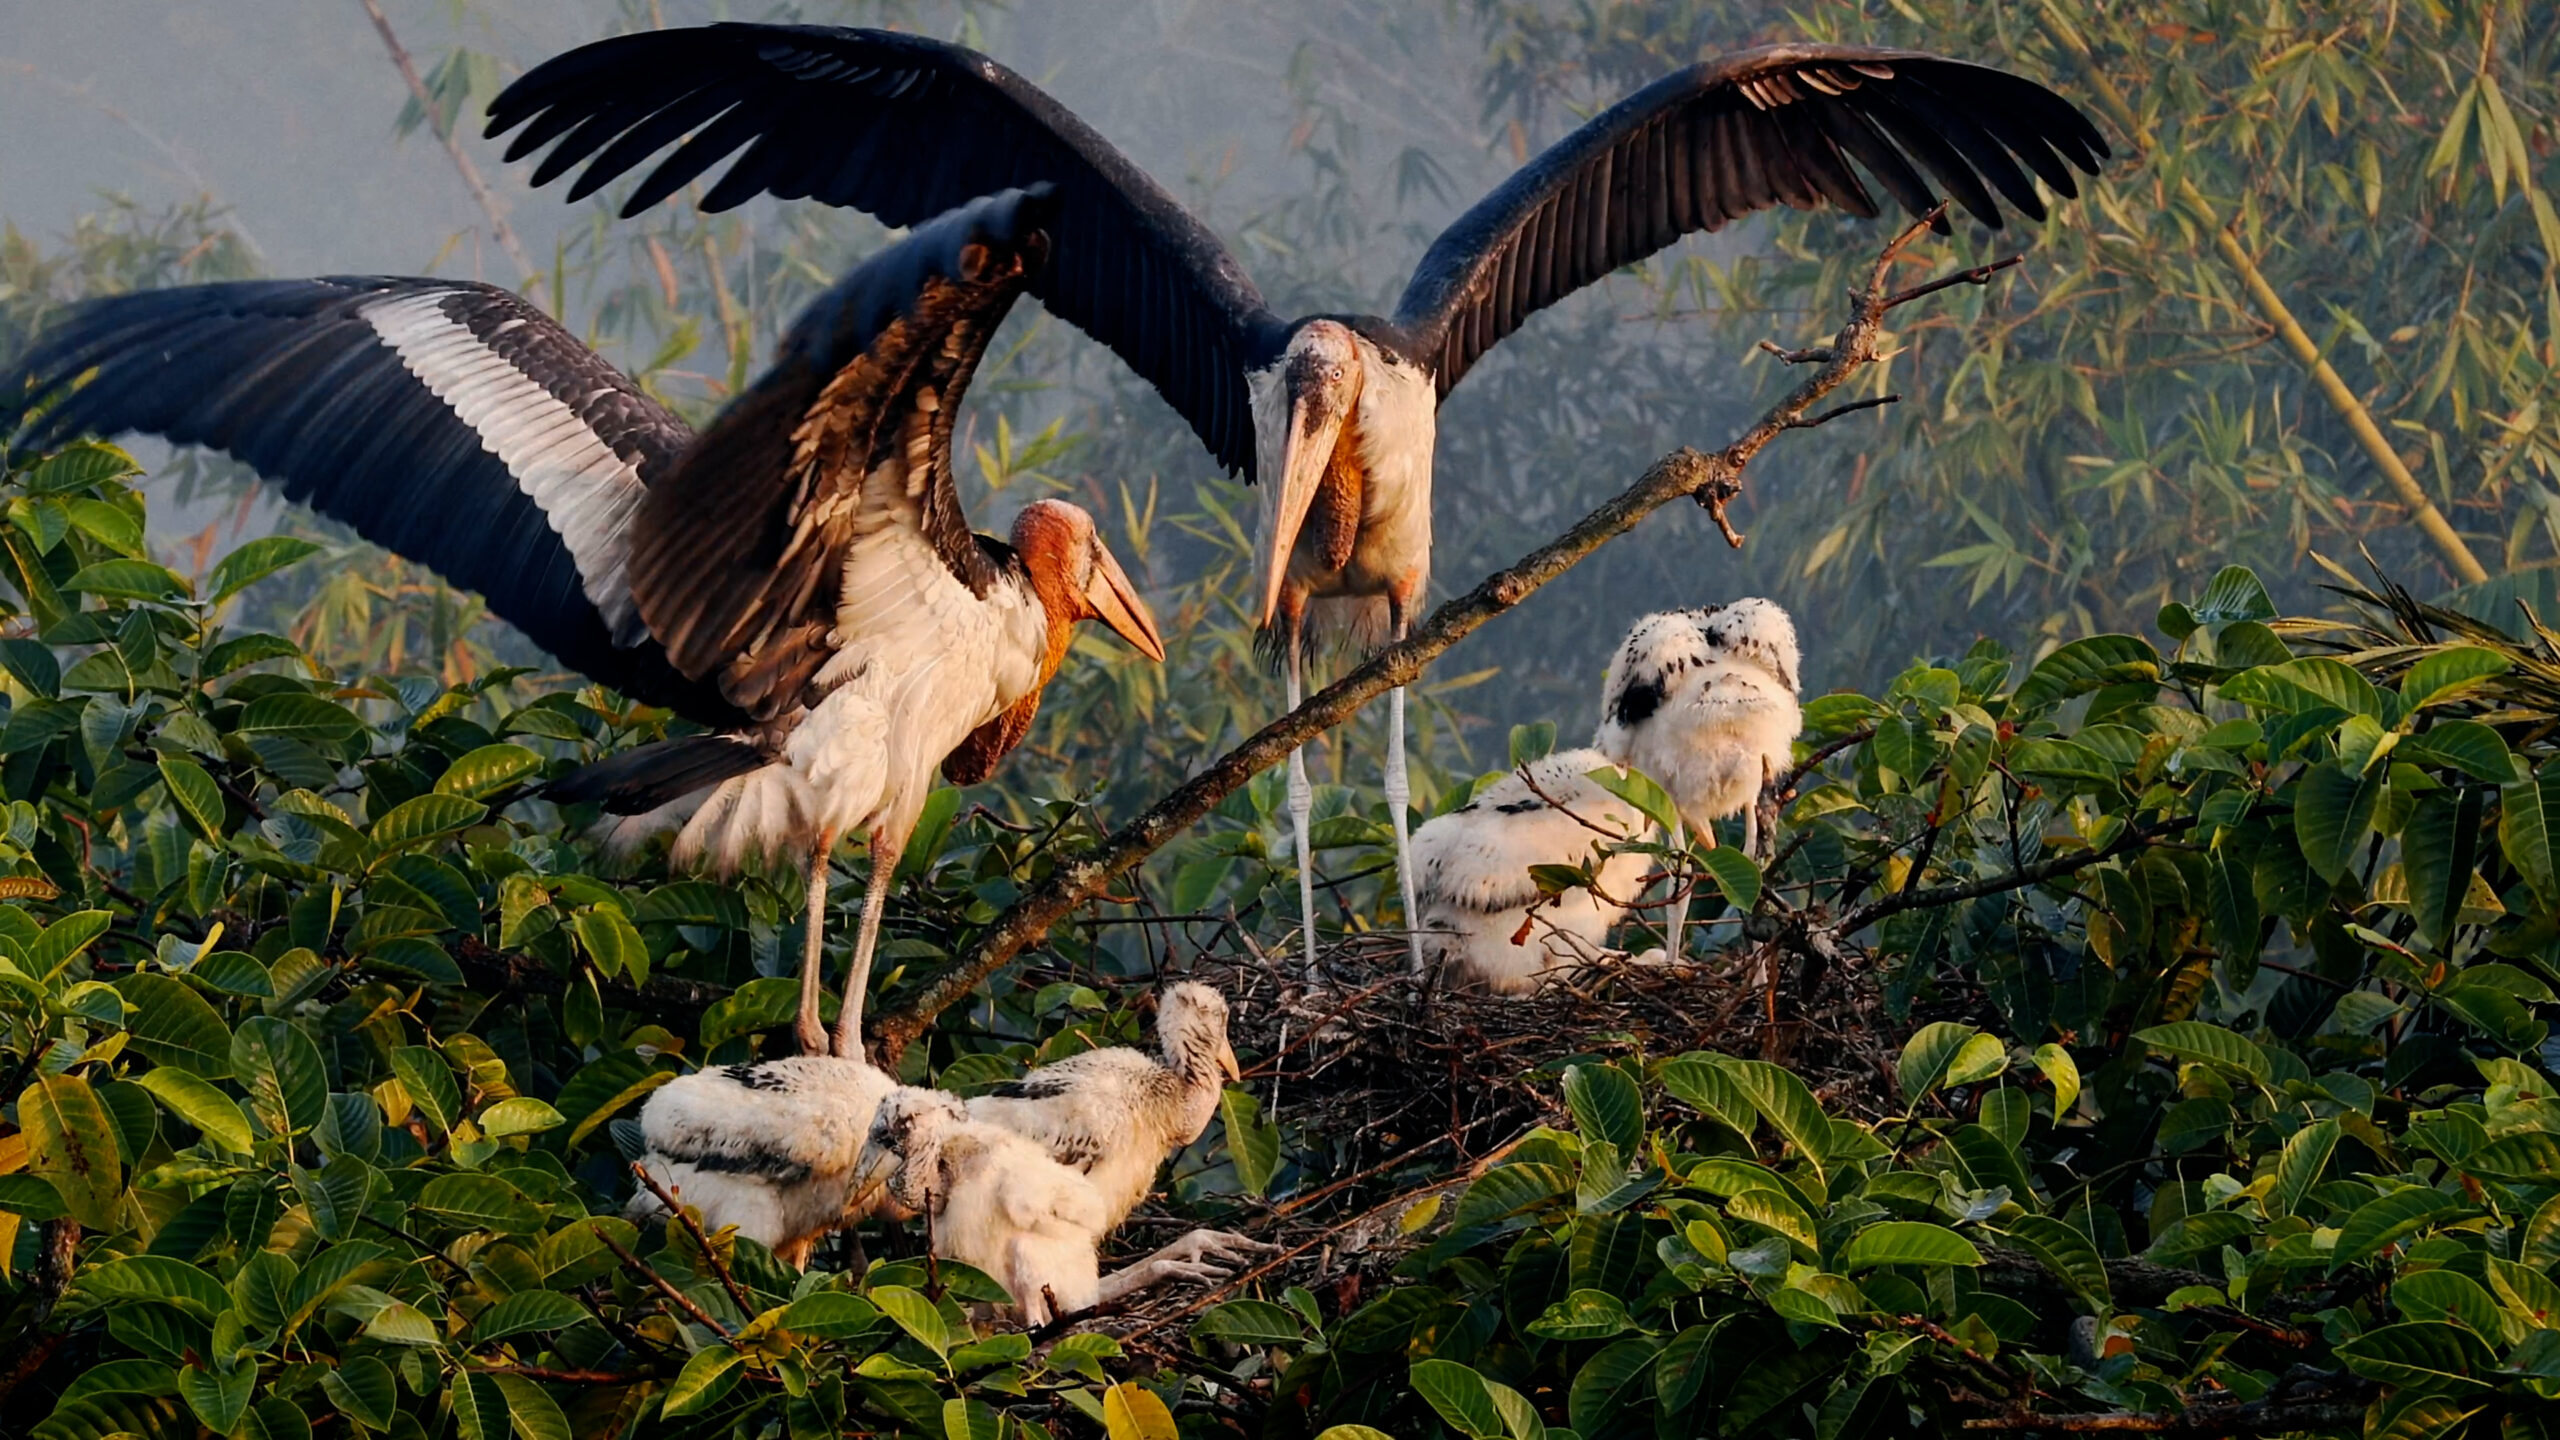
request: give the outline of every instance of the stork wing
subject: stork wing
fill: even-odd
[[[1046,193],[1007,191],[952,211],[864,262],[802,312],[768,372],[719,416],[639,507],[631,563],[632,588],[643,616],[682,672],[702,678],[719,670],[724,693],[753,713],[786,703],[832,652],[886,637],[861,633],[872,608],[886,627],[913,618],[914,605],[857,606],[850,628],[839,604],[850,569],[866,593],[884,586],[933,607],[985,596],[1000,574],[996,560],[969,528],[949,462],[953,417],[987,342],[1038,265],[1054,203]]]
[[[510,162],[556,143],[531,176],[538,187],[593,156],[568,194],[576,200],[691,135],[640,182],[621,210],[628,217],[669,196],[742,146],[749,146],[702,200],[715,213],[763,193],[858,209],[896,226],[911,225],[996,189],[1049,181],[1060,190],[1055,262],[1031,292],[1052,311],[1115,351],[1182,413],[1221,464],[1250,475],[1254,442],[1244,370],[1277,350],[1283,328],[1221,242],[1127,157],[1029,81],[973,50],[917,36],[848,28],[733,23],[619,36],[570,51],[528,71],[490,104],[489,136],[525,126],[506,152]]]
[[[17,444],[42,450],[84,433],[144,433],[225,452],[364,537],[485,596],[491,609],[568,666],[632,695],[716,725],[738,718],[715,694],[675,673],[641,621],[626,580],[627,527],[646,485],[690,440],[688,428],[527,300],[492,286],[430,279],[339,277],[181,287],[91,301],[70,312],[0,382],[0,438],[25,425]]]
[[[1431,360],[1444,397],[1482,354],[1547,305],[1690,234],[1781,203],[1812,210],[1827,201],[1865,218],[1880,211],[1849,162],[1853,158],[1907,210],[1922,215],[1939,203],[1931,178],[1988,228],[2004,224],[1992,191],[2035,220],[2047,213],[2028,172],[2065,198],[2077,196],[2071,165],[2094,175],[2110,148],[2085,115],[2043,85],[2002,71],[1916,52],[1835,45],[1784,45],[1699,63],[1646,86],[1558,142],[1471,209],[1435,241],[1401,299],[1396,318]]]

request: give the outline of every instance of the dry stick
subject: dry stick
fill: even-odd
[[[2104,846],[2076,852],[2000,874],[1918,891],[1902,890],[1852,910],[1832,929],[1841,936],[1849,936],[1888,916],[1907,910],[1948,904],[2018,889],[2069,874],[2194,827],[2195,817],[2183,817],[2155,827],[2127,826],[2115,840]]]
[[[2364,1400],[2323,1399],[2281,1402],[2262,1401],[2231,1405],[2202,1405],[2171,1413],[2099,1413],[2055,1415],[2018,1411],[1994,1417],[1965,1419],[1963,1428],[1970,1431],[2019,1431],[2073,1433],[2110,1432],[2202,1436],[2286,1433],[2362,1425],[2368,1407]]]
[[[440,142],[490,224],[495,238],[518,268],[519,273],[527,283],[541,275],[506,220],[500,204],[449,127],[441,122],[435,103],[377,0],[359,0],[383,41],[394,64],[420,108],[422,118]]]
[[[1882,251],[1863,291],[1851,294],[1853,311],[1815,370],[1730,444],[1711,455],[1684,448],[1656,462],[1632,487],[1589,514],[1565,534],[1434,611],[1402,642],[1383,647],[1360,666],[1231,750],[1105,840],[1093,852],[1065,863],[999,915],[965,958],[932,976],[877,1021],[874,1043],[882,1060],[892,1064],[939,1012],[967,998],[981,981],[1045,936],[1052,926],[1207,814],[1222,799],[1318,735],[1346,722],[1377,696],[1415,681],[1426,665],[1493,618],[1507,612],[1655,510],[1677,498],[1693,497],[1736,544],[1723,508],[1740,494],[1744,469],[1758,453],[1874,358],[1876,339],[1889,306],[1884,279],[1905,248],[1926,231],[1926,220],[1908,227]]]
[[[694,1242],[737,1307],[742,1317],[751,1319],[760,1312],[734,1279],[727,1264],[719,1258],[698,1222],[648,1170],[642,1162],[632,1162],[629,1167],[640,1182],[677,1219]]]
[[[2223,222],[2214,206],[2188,177],[2178,176],[2178,199],[2205,222],[2220,255],[2239,277],[2251,300],[2353,435],[2451,569],[2465,584],[2485,581],[2488,574],[2386,440],[2363,403],[2345,383],[2240,242],[2231,222]],[[2144,151],[2157,150],[2155,139],[2111,79],[2104,74],[2083,38],[2047,15],[2041,23],[2056,43],[2076,56],[2102,106]]]
[[[738,1343],[728,1328],[620,1243],[600,1227],[594,1227],[591,1231],[600,1242],[668,1300],[719,1335],[723,1341],[736,1348]]]

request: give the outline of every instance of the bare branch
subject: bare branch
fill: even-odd
[[[710,1266],[742,1316],[752,1318],[760,1311],[734,1279],[727,1264],[716,1253],[695,1217],[682,1206],[674,1195],[655,1178],[642,1162],[633,1162],[629,1167],[636,1178],[680,1223]]]
[[[391,59],[421,111],[427,125],[440,142],[492,228],[493,236],[516,266],[523,281],[529,282],[541,274],[506,220],[502,206],[459,141],[438,117],[437,109],[406,48],[401,43],[377,0],[359,0],[385,45]]]
[[[1886,302],[1886,309],[1892,309],[1960,284],[1985,285],[1996,273],[2021,263],[2023,255],[2013,254],[1995,261],[1950,274],[1893,295]]]
[[[2195,827],[2196,817],[2182,817],[2154,827],[2128,826],[2106,846],[2072,852],[1994,876],[1917,891],[1907,889],[1878,899],[1847,913],[1835,928],[1838,935],[1849,936],[1888,916],[1907,910],[1939,906],[2027,887],[2070,874]]]
[[[1804,429],[1816,428],[1847,415],[1896,403],[1903,399],[1899,393],[1890,393],[1881,396],[1847,403],[1814,416],[1789,422],[1789,428]]]

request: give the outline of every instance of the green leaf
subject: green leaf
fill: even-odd
[[[439,1175],[427,1182],[416,1195],[415,1206],[445,1222],[466,1229],[495,1231],[504,1234],[529,1234],[538,1232],[549,1216],[549,1210],[494,1175],[455,1173]]]
[[[2296,787],[2294,821],[2296,835],[2304,858],[2323,879],[2334,883],[2347,873],[2368,833],[2383,786],[2382,768],[2360,773],[2333,759],[2306,769]]]
[[[575,1433],[562,1409],[541,1386],[525,1376],[501,1373],[489,1376],[504,1397],[509,1424],[517,1440],[575,1440]]]
[[[1738,1192],[1727,1201],[1726,1212],[1733,1218],[1763,1227],[1783,1236],[1810,1254],[1819,1255],[1819,1240],[1811,1218],[1789,1197],[1773,1189],[1749,1189]]]
[[[2496,731],[2476,721],[2456,719],[2441,721],[2422,734],[2405,738],[2392,753],[2392,760],[2448,768],[2487,783],[2504,785],[2512,781],[2516,772],[2512,753]]]
[[[2541,781],[2527,780],[2505,784],[2500,791],[2501,814],[2499,836],[2503,853],[2546,909],[2560,907],[2560,867],[2556,867],[2552,807],[2546,805]],[[2555,769],[2547,779],[2560,781],[2560,769]]]
[[[2071,1288],[2104,1306],[2111,1300],[2111,1283],[2102,1258],[2091,1240],[2073,1225],[2047,1216],[2025,1215],[2008,1224],[2008,1235],[2026,1247]]]
[[[2410,911],[2420,940],[2429,948],[2441,948],[2452,934],[2463,901],[2474,878],[2482,793],[2474,787],[2455,791],[2434,791],[2421,795],[2401,831],[2402,865]]]
[[[840,1291],[821,1290],[802,1296],[784,1309],[778,1323],[784,1328],[807,1338],[820,1340],[845,1339],[864,1334],[882,1321],[880,1309],[861,1297]]]
[[[57,972],[108,930],[113,920],[111,913],[103,910],[83,910],[62,917],[46,927],[25,949],[25,971],[38,981],[50,981]]]
[[[401,848],[474,824],[488,812],[485,805],[453,794],[433,793],[409,798],[380,817],[370,826],[369,839],[385,850]]]
[[[531,1097],[519,1096],[500,1101],[486,1108],[477,1118],[478,1126],[488,1138],[497,1139],[544,1132],[566,1123],[565,1117],[547,1103]]]
[[[586,1309],[568,1296],[553,1290],[521,1290],[498,1301],[474,1319],[469,1340],[476,1347],[521,1334],[558,1331],[588,1318]]]
[[[591,1132],[657,1088],[677,1078],[677,1070],[652,1066],[631,1053],[606,1055],[580,1069],[562,1089],[554,1104],[574,1123],[561,1148],[574,1152]]]
[[[2332,1257],[2333,1266],[2356,1262],[2373,1256],[2387,1246],[2401,1242],[2447,1218],[2469,1212],[2474,1208],[2464,1198],[2420,1186],[2386,1194],[2357,1208],[2342,1226]]]
[[[1292,1311],[1283,1306],[1260,1300],[1233,1300],[1210,1308],[1192,1328],[1191,1334],[1243,1345],[1303,1346],[1307,1338],[1303,1321]]]
[[[2218,572],[2202,596],[2191,608],[2192,617],[2200,623],[2211,624],[2238,621],[2261,621],[2274,618],[2280,613],[2255,573],[2248,566],[2233,564]]]
[[[201,765],[183,757],[164,755],[157,762],[159,771],[173,800],[181,812],[206,838],[219,842],[225,832],[225,805],[219,786]]]
[[[166,567],[145,560],[121,558],[92,563],[80,569],[59,588],[67,593],[82,593],[137,600],[165,602],[183,599],[192,593],[185,580]]]
[[[1935,1021],[1921,1027],[1904,1046],[1897,1067],[1897,1078],[1906,1104],[1913,1104],[1935,1087],[1959,1052],[1979,1033],[1975,1027],[1951,1021]]]
[[[672,1418],[700,1412],[724,1397],[737,1384],[739,1368],[745,1363],[743,1354],[724,1345],[711,1345],[695,1352],[670,1384],[661,1399],[661,1416]]]
[[[1736,1085],[1719,1062],[1694,1053],[1676,1057],[1663,1067],[1660,1077],[1667,1091],[1711,1119],[1746,1138],[1757,1127],[1758,1116],[1748,1097]]]
[[[230,1097],[207,1081],[175,1066],[162,1066],[142,1074],[135,1082],[159,1100],[174,1116],[201,1132],[207,1140],[224,1151],[247,1155],[253,1148],[253,1136],[246,1116]]]
[[[2135,1032],[2133,1037],[2155,1050],[2185,1060],[2211,1064],[2264,1084],[2272,1079],[2272,1064],[2265,1051],[2252,1042],[2222,1027],[2194,1021],[2180,1021]]]
[[[1526,1327],[1531,1334],[1550,1339],[1571,1340],[1606,1339],[1636,1328],[1634,1319],[1616,1296],[1600,1290],[1580,1289],[1551,1305]]]
[[[1804,1082],[1790,1071],[1764,1061],[1729,1061],[1728,1073],[1765,1119],[1819,1172],[1827,1172],[1830,1123]]]
[[[2560,1136],[2540,1131],[2525,1131],[2500,1137],[2463,1155],[2459,1168],[2475,1174],[2523,1180],[2545,1180],[2560,1173]]]
[[[1693,852],[1695,860],[1723,896],[1741,911],[1748,913],[1755,907],[1762,888],[1762,876],[1759,866],[1738,848],[1719,846],[1714,848]]]
[[[69,1213],[61,1195],[50,1182],[36,1174],[0,1174],[0,1211],[32,1222],[50,1220]]]
[[[2079,695],[2110,685],[2158,681],[2162,672],[2157,650],[2136,636],[2108,634],[2089,637],[2061,646],[2037,664],[2012,697],[2012,715],[2042,709]]]
[[[2513,664],[2506,656],[2484,648],[2457,645],[2431,652],[2418,661],[2403,678],[2400,693],[2404,712],[2414,712],[2426,706],[2463,698],[2482,680],[2507,673]]]
[[[1974,1267],[1983,1263],[1978,1249],[1955,1232],[1937,1224],[1915,1221],[1883,1221],[1860,1230],[1852,1237],[1837,1262],[1840,1269],[1851,1272],[1883,1265],[1948,1266]]]
[[[2053,1087],[2053,1117],[2058,1124],[2075,1106],[2082,1089],[2081,1075],[2076,1063],[2066,1049],[2057,1044],[2047,1043],[2038,1046],[2032,1053],[2031,1059]]]
[[[1409,1373],[1412,1387],[1450,1427],[1473,1440],[1500,1440],[1506,1432],[1483,1377],[1469,1366],[1441,1359],[1425,1359],[1414,1362]]]
[[[1004,1440],[1006,1429],[1003,1415],[981,1400],[955,1398],[943,1402],[943,1420],[945,1440]]]
[[[921,1293],[903,1286],[875,1286],[869,1293],[868,1299],[912,1338],[939,1356],[947,1356],[953,1339],[938,1308]]]
[[[1653,779],[1631,768],[1622,770],[1614,765],[1603,765],[1588,772],[1587,778],[1632,805],[1664,835],[1671,833],[1682,824],[1676,804],[1665,789]]]
[[[2007,1046],[1999,1037],[1986,1033],[1977,1033],[1967,1039],[1952,1059],[1943,1081],[1950,1087],[1975,1084],[2006,1072],[2008,1065]]]
[[[376,1431],[388,1430],[398,1402],[395,1378],[388,1366],[371,1356],[342,1357],[334,1368],[324,1369],[320,1379],[324,1393],[340,1411]]]
[[[185,1070],[207,1080],[226,1078],[233,1073],[231,1058],[234,1037],[210,1004],[190,986],[164,974],[144,972],[118,978],[114,987],[134,1009],[126,1021],[132,1047],[159,1066]]]
[[[413,1104],[439,1133],[450,1131],[461,1115],[462,1097],[450,1066],[438,1051],[424,1046],[397,1046],[389,1056],[391,1067]]]
[[[1564,1096],[1580,1133],[1586,1138],[1604,1141],[1615,1147],[1622,1156],[1632,1154],[1641,1144],[1645,1130],[1642,1100],[1636,1083],[1623,1071],[1607,1064],[1568,1065],[1562,1079]]]
[[[2477,1338],[2453,1325],[2425,1320],[2380,1327],[2340,1343],[2334,1351],[2350,1370],[2369,1379],[2422,1392],[2443,1393],[2486,1388],[2486,1382],[2473,1378],[2475,1372],[2492,1368],[2495,1359]]]
[[[1613,1341],[1591,1357],[1575,1375],[1568,1389],[1567,1411],[1570,1424],[1579,1435],[1598,1435],[1609,1426],[1613,1418],[1645,1408],[1643,1392],[1649,1381],[1652,1364],[1661,1342],[1647,1338],[1630,1338]]]
[[[2378,1423],[2369,1417],[2362,1440],[2444,1440],[2456,1434],[2483,1406],[2476,1403],[2466,1406],[2440,1395],[2411,1394],[2402,1392],[2374,1407],[2383,1414]]]
[[[81,441],[62,449],[35,466],[26,477],[25,486],[31,494],[46,495],[94,489],[111,481],[141,473],[141,467],[119,447],[96,441]]]
[[[1281,1163],[1278,1127],[1262,1120],[1258,1099],[1242,1087],[1230,1086],[1221,1094],[1220,1107],[1229,1156],[1246,1193],[1258,1197],[1265,1194]]]
[[[73,1075],[41,1075],[18,1096],[18,1123],[26,1146],[26,1170],[50,1182],[71,1217],[87,1228],[109,1231],[118,1229],[116,1213],[123,1189],[122,1166],[115,1129],[105,1106],[86,1080]]]
[[[217,603],[228,599],[250,584],[323,549],[319,544],[298,537],[271,535],[251,540],[230,552],[217,563],[208,579],[212,592],[211,599]]]
[[[281,1332],[293,1309],[290,1298],[298,1271],[292,1259],[279,1251],[261,1250],[246,1257],[230,1282],[230,1291],[240,1315],[255,1329],[270,1333]]]
[[[244,1021],[231,1038],[230,1065],[248,1095],[249,1111],[271,1136],[288,1137],[316,1123],[327,1102],[326,1072],[316,1047],[297,1027],[271,1016],[254,1016]]]
[[[2222,683],[2218,691],[2224,699],[2265,709],[2299,714],[2329,705],[2351,714],[2381,718],[2384,713],[2380,692],[2351,666],[2324,656],[2313,656],[2247,670]]]
[[[2461,1325],[2493,1345],[2503,1339],[2504,1325],[2498,1304],[2480,1284],[2455,1271],[2438,1269],[2405,1273],[2390,1287],[2392,1304],[2408,1319],[2438,1321]]]
[[[205,1320],[229,1311],[232,1301],[229,1292],[205,1270],[164,1256],[142,1254],[91,1265],[78,1272],[74,1285],[82,1293],[108,1304],[149,1302],[170,1304]]]
[[[609,978],[629,973],[636,978],[645,976],[648,960],[646,945],[636,930],[619,912],[598,905],[580,910],[572,917],[572,929],[600,973]]]
[[[2324,1170],[2340,1136],[2340,1123],[2332,1117],[2304,1127],[2287,1140],[2278,1159],[2275,1180],[2262,1203],[2270,1219],[2277,1219],[2294,1213]]]
[[[258,1366],[247,1363],[226,1375],[192,1364],[178,1373],[178,1393],[205,1427],[218,1435],[228,1435],[239,1429],[251,1401],[258,1376]]]
[[[1498,1166],[1473,1182],[1459,1201],[1451,1225],[1460,1229],[1504,1220],[1575,1192],[1575,1178],[1557,1166],[1533,1163]]]
[[[292,739],[328,745],[344,744],[364,732],[362,721],[344,707],[315,695],[294,690],[263,695],[249,702],[236,728],[242,733]]]

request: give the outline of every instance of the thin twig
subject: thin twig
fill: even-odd
[[[506,1365],[467,1364],[465,1368],[476,1374],[511,1375],[555,1383],[597,1386],[627,1385],[645,1382],[656,1377],[645,1372],[625,1373],[510,1364]]]
[[[2013,254],[1985,264],[1953,273],[1895,294],[1885,301],[1885,308],[1889,310],[1960,284],[1985,285],[1996,273],[2021,263],[2023,255]]]
[[[1851,935],[1890,915],[1911,909],[1933,907],[2023,888],[2084,869],[2165,837],[2191,829],[2197,823],[2194,817],[2179,818],[2154,827],[2129,826],[2105,847],[2078,851],[2003,874],[1914,892],[1907,890],[1886,896],[1850,911],[1836,927],[1838,935]]]
[[[661,1275],[614,1239],[601,1227],[593,1227],[590,1232],[641,1278],[645,1280],[666,1299],[718,1334],[723,1341],[735,1347],[737,1343],[729,1329]]]
[[[460,142],[440,118],[437,106],[377,0],[359,0],[385,45],[391,59],[421,111],[424,122],[444,148],[472,196],[490,222],[495,239],[517,267],[521,278],[528,283],[542,273],[530,258],[504,216],[503,209]]]
[[[1896,392],[1844,404],[1810,417],[1788,422],[1788,429],[1809,429],[1816,428],[1847,415],[1900,402],[1902,396]]]
[[[632,1162],[629,1168],[642,1185],[676,1217],[698,1248],[744,1318],[753,1318],[759,1311],[733,1277],[728,1266],[716,1253],[698,1222],[648,1170],[642,1162]]]

